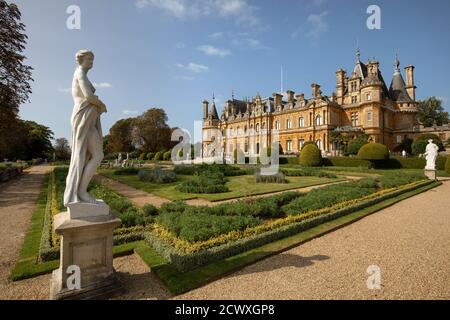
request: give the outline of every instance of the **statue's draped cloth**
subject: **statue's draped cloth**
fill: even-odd
[[[68,203],[81,202],[78,195],[78,191],[84,168],[91,156],[88,152],[87,147],[88,143],[87,138],[91,128],[95,125],[99,133],[102,138],[102,133],[100,119],[100,114],[97,108],[88,102],[79,84],[74,77],[72,92],[75,103],[71,119],[72,131],[72,150],[69,171],[66,180],[66,187],[64,195],[64,204],[66,207]],[[89,91],[96,92],[93,86],[89,81],[88,85],[90,86]]]

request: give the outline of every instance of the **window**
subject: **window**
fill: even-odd
[[[351,115],[351,120],[352,126],[357,126],[359,125],[358,116],[358,112],[352,112]]]
[[[354,104],[358,102],[357,96],[352,96],[352,104]]]
[[[286,124],[287,129],[291,129],[291,120],[289,119],[287,119]]]
[[[288,140],[287,143],[287,149],[286,147],[287,151],[292,151],[292,140]]]
[[[299,151],[303,148],[305,141],[304,139],[299,139],[298,142],[298,147]]]
[[[316,125],[320,126],[320,125],[324,124],[322,122],[322,118],[319,114],[316,118]]]
[[[367,121],[372,121],[372,112],[368,111],[370,112],[367,112]]]
[[[320,139],[316,141],[316,145],[318,146],[319,150],[320,150],[324,149],[322,147],[322,140]]]
[[[351,91],[353,92],[357,91],[357,83],[356,82],[352,82],[351,85]]]
[[[276,130],[280,130],[280,122],[277,120],[275,123],[275,128]]]
[[[368,93],[366,96],[366,100],[369,101],[373,100],[372,99],[372,97],[371,93]]]
[[[302,117],[300,117],[298,121],[299,123],[299,128],[303,128],[304,126],[304,118]]]
[[[397,143],[402,143],[402,136],[398,135],[397,138]]]
[[[240,131],[240,127],[237,127],[237,136],[240,136],[241,132]]]
[[[256,127],[256,132],[259,132],[260,127],[259,123],[257,123],[255,129]]]

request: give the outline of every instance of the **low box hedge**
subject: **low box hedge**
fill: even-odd
[[[277,240],[293,235],[321,224],[330,221],[375,204],[427,185],[435,182],[429,180],[390,192],[373,199],[366,200],[338,210],[298,222],[291,223],[266,232],[254,235],[218,246],[190,254],[185,254],[151,232],[147,232],[145,235],[146,242],[150,245],[161,255],[165,258],[180,272],[186,272],[207,264],[218,261]]]

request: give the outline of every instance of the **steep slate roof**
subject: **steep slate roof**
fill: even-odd
[[[406,89],[406,85],[399,68],[400,64],[400,60],[396,59],[394,75],[393,76],[392,82],[390,86],[389,92],[391,99],[397,102],[413,102]]]
[[[219,119],[218,114],[215,103],[213,103],[210,113],[210,115],[211,115],[213,119]]]

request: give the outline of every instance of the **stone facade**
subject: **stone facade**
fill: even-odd
[[[221,144],[226,157],[231,156],[236,148],[243,150],[246,155],[259,153],[261,149],[271,143],[271,130],[278,129],[280,144],[285,154],[298,154],[305,141],[315,141],[321,150],[327,153],[333,153],[337,148],[330,140],[331,131],[337,130],[352,137],[359,133],[364,133],[370,136],[370,141],[386,144],[392,151],[406,138],[413,138],[420,130],[417,116],[416,87],[414,83],[414,66],[405,66],[406,83],[400,71],[400,61],[396,59],[390,87],[387,87],[382,75],[378,61],[369,60],[367,64],[361,62],[359,52],[352,72],[349,76],[343,69],[336,70],[336,89],[331,96],[324,95],[316,82],[311,85],[311,97],[307,99],[303,93],[297,94],[289,89],[284,96],[278,93],[263,99],[258,93],[254,99],[238,100],[234,98],[227,101],[219,117],[214,100],[210,111],[208,101],[203,101],[203,148],[205,156],[212,156],[210,149],[219,129],[222,134]]]

